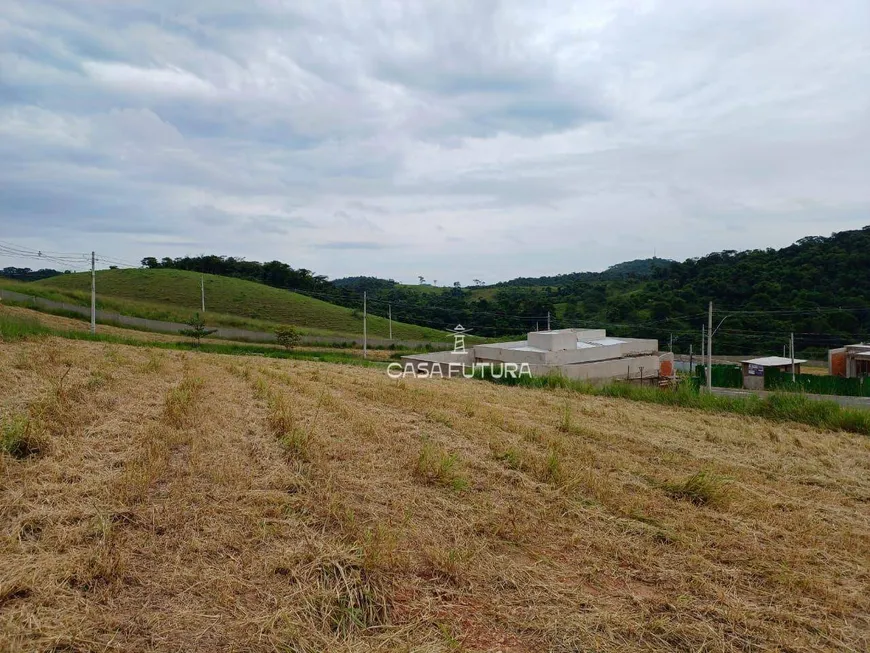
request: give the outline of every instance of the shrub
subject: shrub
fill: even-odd
[[[276,339],[278,343],[288,350],[291,350],[301,342],[301,335],[295,327],[287,325],[279,327],[275,330]]]

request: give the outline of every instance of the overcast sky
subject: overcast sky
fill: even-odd
[[[0,25],[0,239],[39,249],[99,252],[125,260],[215,252],[260,260],[277,259],[333,277],[366,274],[413,282],[419,274],[443,284],[598,269],[625,260],[657,255],[681,260],[716,250],[784,246],[805,235],[825,235],[870,224],[870,4],[869,0],[575,1],[486,0],[297,2],[204,0],[3,0]],[[0,265],[40,263],[0,257]]]

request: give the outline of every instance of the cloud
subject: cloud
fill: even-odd
[[[96,249],[127,260],[215,251],[260,260],[278,259],[334,277],[365,274],[407,279],[449,276],[490,280],[595,268],[652,254],[680,259],[714,250],[787,245],[801,236],[859,227],[870,222],[870,79],[870,7],[865,0],[843,0],[824,6],[792,2],[613,0],[531,3],[514,0],[426,3],[351,0],[289,5],[270,1],[187,3],[136,0],[120,3],[55,0],[6,0],[0,32],[0,230],[34,247],[66,251]]]
[[[355,241],[332,241],[315,245],[317,247],[321,249],[334,250],[373,250],[377,251],[389,248],[391,246],[384,244],[375,242]]]

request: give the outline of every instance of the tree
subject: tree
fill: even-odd
[[[198,312],[186,323],[190,328],[178,331],[181,335],[195,339],[195,346],[199,347],[201,339],[216,332],[218,330],[206,328],[204,320],[201,318]]]
[[[154,257],[146,257],[141,260],[141,266],[152,269],[158,268],[160,264],[159,264],[158,260]]]
[[[425,282],[425,278],[422,276],[418,276],[420,286],[421,284],[422,286]]]
[[[275,333],[277,342],[288,350],[291,350],[301,342],[301,335],[295,327],[288,325],[284,326],[281,326],[275,329]]]
[[[461,284],[459,281],[455,281],[453,284],[453,287],[459,289],[457,288],[461,288]]]

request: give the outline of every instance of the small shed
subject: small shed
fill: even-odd
[[[794,370],[796,374],[801,374],[801,364],[806,363],[808,360],[800,359],[793,359],[785,357],[775,356],[764,357],[741,361],[744,382],[743,384],[745,389],[764,390],[764,378],[765,370],[769,368],[775,368],[783,372],[792,372],[792,363],[794,363]]]

